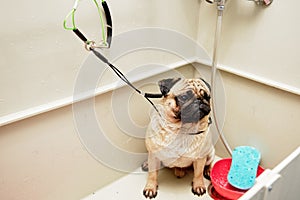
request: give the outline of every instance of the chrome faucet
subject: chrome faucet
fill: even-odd
[[[273,1],[274,0],[247,0],[249,1],[253,1],[257,4],[259,5],[263,5],[267,6],[271,4]]]
[[[268,6],[274,1],[272,0],[249,0],[247,1],[252,1],[256,3],[258,5],[263,5]],[[206,0],[206,2],[210,3],[213,4],[211,3],[216,3],[220,1],[221,0]]]

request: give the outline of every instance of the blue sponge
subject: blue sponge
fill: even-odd
[[[232,153],[232,161],[230,169],[227,178],[229,183],[236,188],[245,190],[250,188],[255,184],[255,180],[259,163],[261,157],[259,151],[252,147],[246,146],[241,146],[235,148]]]

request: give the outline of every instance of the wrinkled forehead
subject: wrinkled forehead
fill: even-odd
[[[195,93],[195,94],[200,96],[200,90],[205,90],[209,96],[210,94],[210,90],[205,82],[200,79],[184,79],[179,81],[171,88],[170,92],[174,94],[174,95],[178,95],[188,91],[191,90]]]

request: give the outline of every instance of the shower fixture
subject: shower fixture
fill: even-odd
[[[249,0],[247,1],[252,1],[256,3],[258,5],[263,5],[268,6],[274,1],[272,0]]]
[[[268,6],[274,1],[272,0],[246,0],[248,1],[252,1],[256,3],[257,5],[261,5]],[[206,0],[206,2],[211,3],[211,4],[217,2],[215,3],[222,1],[220,0]]]
[[[215,32],[214,47],[212,61],[211,86],[212,112],[212,117],[218,134],[227,151],[230,156],[232,155],[232,151],[223,134],[218,123],[218,120],[216,120],[217,113],[216,113],[214,97],[215,95],[215,82],[217,70],[218,60],[218,44],[221,36],[221,32],[222,22],[223,12],[225,9],[225,4],[228,0],[205,0],[209,3],[216,3],[217,5],[217,19]],[[267,6],[271,4],[273,0],[247,0],[249,1],[253,1],[258,5],[263,5]]]

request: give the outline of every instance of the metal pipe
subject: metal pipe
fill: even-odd
[[[212,90],[211,94],[212,98],[212,107],[213,117],[217,131],[219,135],[221,140],[230,156],[232,155],[232,151],[230,147],[220,129],[220,127],[216,115],[217,117],[215,100],[215,86],[217,69],[218,55],[218,48],[219,42],[221,35],[222,22],[223,12],[225,8],[225,0],[219,0],[217,3],[217,19],[216,26],[214,43],[213,58],[212,65],[211,82],[211,86]]]

